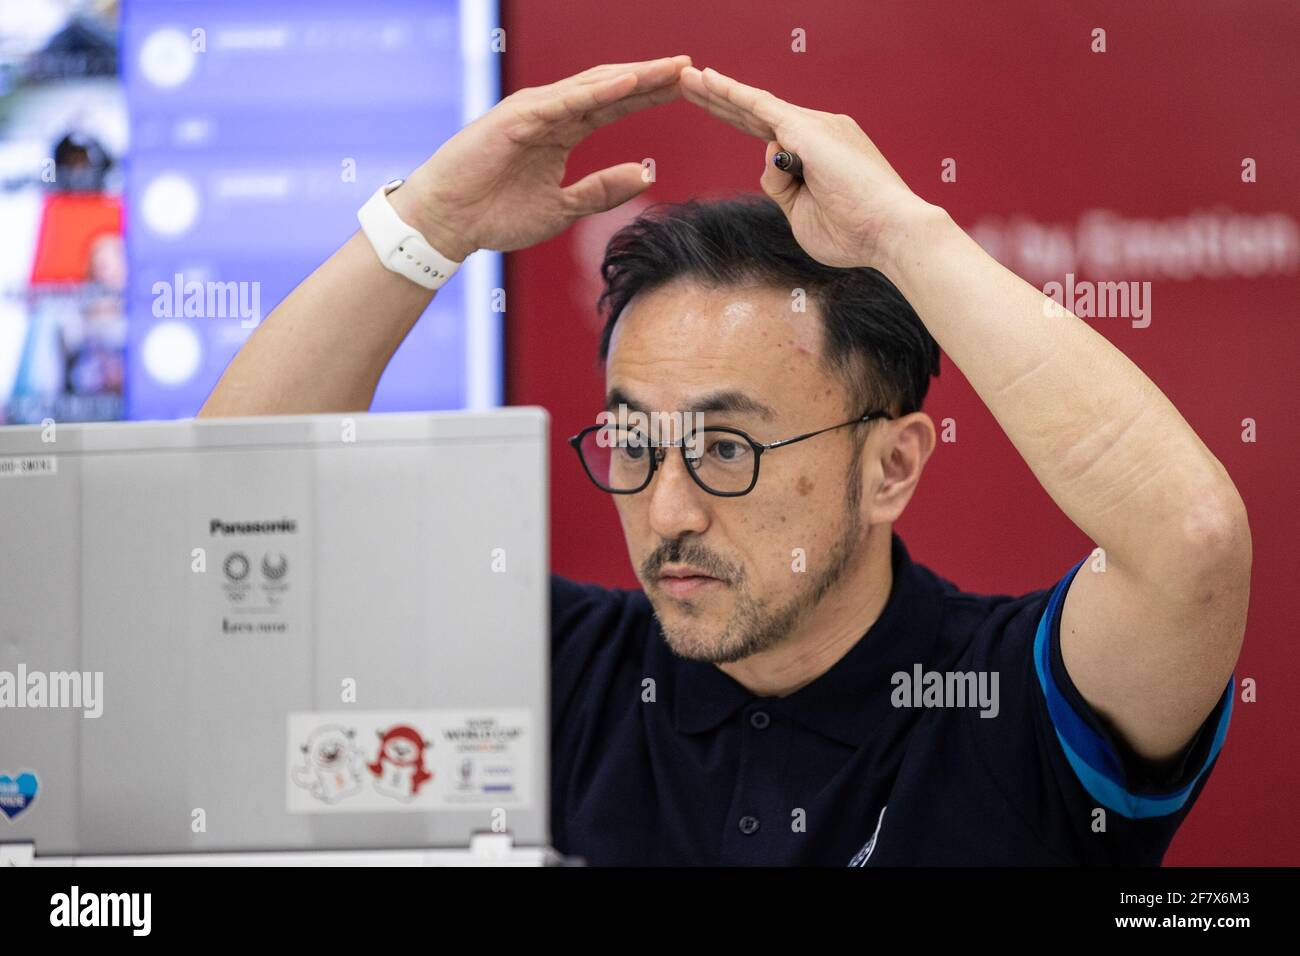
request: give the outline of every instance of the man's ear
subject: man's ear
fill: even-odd
[[[871,524],[891,524],[900,518],[915,491],[924,468],[936,445],[936,431],[933,421],[923,412],[915,412],[896,419],[880,421],[867,440],[862,463],[863,489],[874,489],[863,495],[864,522]]]

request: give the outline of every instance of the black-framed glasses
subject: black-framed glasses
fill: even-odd
[[[710,494],[726,497],[738,497],[749,493],[757,483],[760,460],[764,452],[797,443],[830,431],[880,418],[889,419],[894,417],[883,411],[874,411],[840,424],[770,443],[761,443],[739,429],[724,426],[706,427],[684,436],[677,442],[652,442],[643,431],[614,423],[591,425],[567,440],[575,450],[588,476],[597,487],[612,494],[634,494],[648,486],[670,447],[679,447],[688,472],[697,485]]]

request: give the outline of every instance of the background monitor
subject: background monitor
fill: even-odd
[[[195,414],[235,352],[273,307],[357,228],[356,210],[382,182],[404,176],[499,97],[498,56],[489,49],[497,5],[476,0],[330,0],[309,4],[278,0],[129,0],[120,4],[29,1],[0,12],[0,346],[0,422],[179,418]],[[457,281],[442,289],[380,380],[373,411],[492,407],[502,402],[501,313],[492,311],[492,290],[501,286],[499,253],[472,256]]]

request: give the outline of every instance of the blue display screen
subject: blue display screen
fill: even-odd
[[[443,142],[498,99],[497,57],[489,51],[496,5],[475,0],[410,0],[298,2],[287,0],[130,0],[121,11],[120,59],[130,133],[124,179],[127,314],[125,415],[140,420],[194,415],[241,344],[278,303],[357,229],[356,211],[382,182],[406,176]],[[500,314],[491,312],[501,272],[498,254],[481,252],[441,291],[402,345],[379,385],[374,411],[491,406],[501,403]]]

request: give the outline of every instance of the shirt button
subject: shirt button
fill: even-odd
[[[770,717],[765,711],[757,711],[750,715],[750,724],[756,729],[761,730],[767,728],[770,723]]]
[[[743,816],[739,822],[739,828],[742,833],[746,835],[751,835],[759,830],[760,822],[758,818],[753,816]]]

